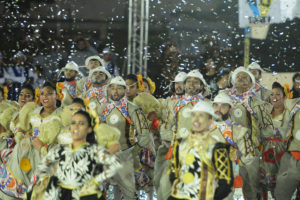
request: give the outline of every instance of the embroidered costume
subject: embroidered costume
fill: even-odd
[[[61,120],[59,116],[60,109],[56,109],[53,113],[43,119],[40,114],[43,107],[37,107],[31,114],[26,123],[30,124],[31,130],[30,134],[25,138],[20,141],[13,149],[6,149],[1,152],[1,158],[3,163],[0,166],[1,175],[0,178],[0,190],[1,188],[0,198],[9,199],[10,197],[17,198],[24,198],[24,196],[30,183],[31,178],[33,175],[37,166],[41,159],[41,157],[46,155],[48,150],[48,146],[52,147],[51,146],[56,140],[57,135],[60,131],[61,125]],[[46,145],[41,148],[41,151],[36,150],[32,145],[32,141],[36,136]]]
[[[43,159],[39,165],[38,165],[36,173],[41,181],[48,177],[50,179],[45,193],[43,199],[48,200],[58,200],[84,199],[84,197],[93,197],[93,199],[104,199],[103,194],[103,188],[101,188],[103,181],[112,177],[121,166],[116,157],[105,150],[105,148],[99,145],[95,144],[84,143],[84,144],[74,149],[73,150],[72,145],[58,145],[50,151]],[[98,187],[97,190],[83,191],[90,189],[84,186],[89,182],[95,182]],[[56,165],[55,177],[50,177],[49,173],[54,165]]]
[[[138,168],[140,165],[134,166],[134,160],[137,155],[139,155],[141,148],[146,147],[153,140],[149,132],[149,125],[144,114],[140,108],[128,101],[126,97],[124,97],[119,101],[114,101],[110,100],[105,104],[101,105],[97,111],[100,115],[102,122],[106,123],[111,126],[115,127],[119,129],[121,133],[119,141],[121,147],[121,151],[116,154],[124,167],[118,171],[117,175],[113,179],[113,185],[117,185],[120,189],[125,198],[131,199],[135,199],[136,185],[134,177],[134,169]],[[127,174],[126,178],[123,177]],[[138,164],[141,161],[137,161]],[[137,176],[140,176],[138,172]],[[129,176],[127,175],[132,174]]]
[[[199,200],[222,199],[228,195],[231,189],[233,183],[232,168],[231,162],[229,156],[229,145],[224,144],[224,139],[217,128],[216,128],[201,134],[189,134],[188,138],[176,141],[174,147],[172,158],[171,168],[170,169],[172,185],[172,191],[169,200],[178,199]]]

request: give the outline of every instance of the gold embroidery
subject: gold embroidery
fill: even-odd
[[[219,179],[224,179],[226,180],[228,184],[230,184],[231,178],[230,161],[228,158],[228,153],[226,149],[224,148],[219,148],[221,149],[216,149],[214,153],[215,162],[216,170],[216,174]]]

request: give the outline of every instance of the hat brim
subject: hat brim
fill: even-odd
[[[217,114],[213,113],[211,113],[204,111],[190,110],[189,112],[190,116],[192,113],[199,112],[203,112],[208,114],[212,116],[213,119],[217,121],[221,120],[221,119]]]

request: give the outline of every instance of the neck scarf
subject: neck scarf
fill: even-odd
[[[66,88],[70,96],[74,99],[76,96],[76,81],[69,81],[71,82],[67,81],[64,81],[63,86],[65,88]]]
[[[246,108],[249,113],[256,117],[256,115],[250,105],[250,101],[252,97],[256,97],[258,92],[261,90],[261,86],[260,88],[258,83],[257,85],[256,83],[255,87],[253,87],[247,91],[242,94],[241,95],[237,94],[237,89],[233,87],[230,89],[229,90],[228,95],[229,95],[231,99],[233,104],[235,104],[239,102]]]
[[[121,113],[126,120],[132,125],[133,123],[129,115],[128,110],[128,101],[125,95],[121,100],[117,101],[108,100],[110,101],[108,101],[106,106],[102,115],[102,121],[105,122],[106,120],[106,118],[114,108],[117,108]]]
[[[219,124],[217,124],[218,127],[226,141],[231,145],[236,148],[237,148],[237,147],[233,140],[232,131],[232,125],[230,119],[228,119],[223,122]]]
[[[84,87],[85,91],[89,91],[87,90],[91,87],[92,83],[92,80],[89,78],[88,77],[84,85]]]
[[[192,103],[192,105],[194,105],[198,102],[202,100],[203,101],[204,99],[202,95],[200,94],[194,95],[192,96],[187,94],[185,95],[181,98],[180,99],[176,105],[174,109],[175,114],[182,108],[186,106],[187,104]]]
[[[173,100],[178,100],[178,99],[182,98],[183,95],[173,95],[169,98],[171,98],[171,100],[175,101]]]
[[[106,92],[106,86],[102,86],[104,87],[94,87],[89,89],[85,97],[87,99],[91,99],[95,97],[96,97],[99,103],[101,104],[106,102],[107,93]]]

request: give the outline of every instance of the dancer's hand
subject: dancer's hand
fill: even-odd
[[[32,141],[32,144],[39,152],[41,148],[44,144],[42,143],[44,142],[42,142],[37,138],[36,138]]]
[[[120,150],[120,144],[113,144],[109,146],[107,150],[109,152],[113,154],[114,154]]]

